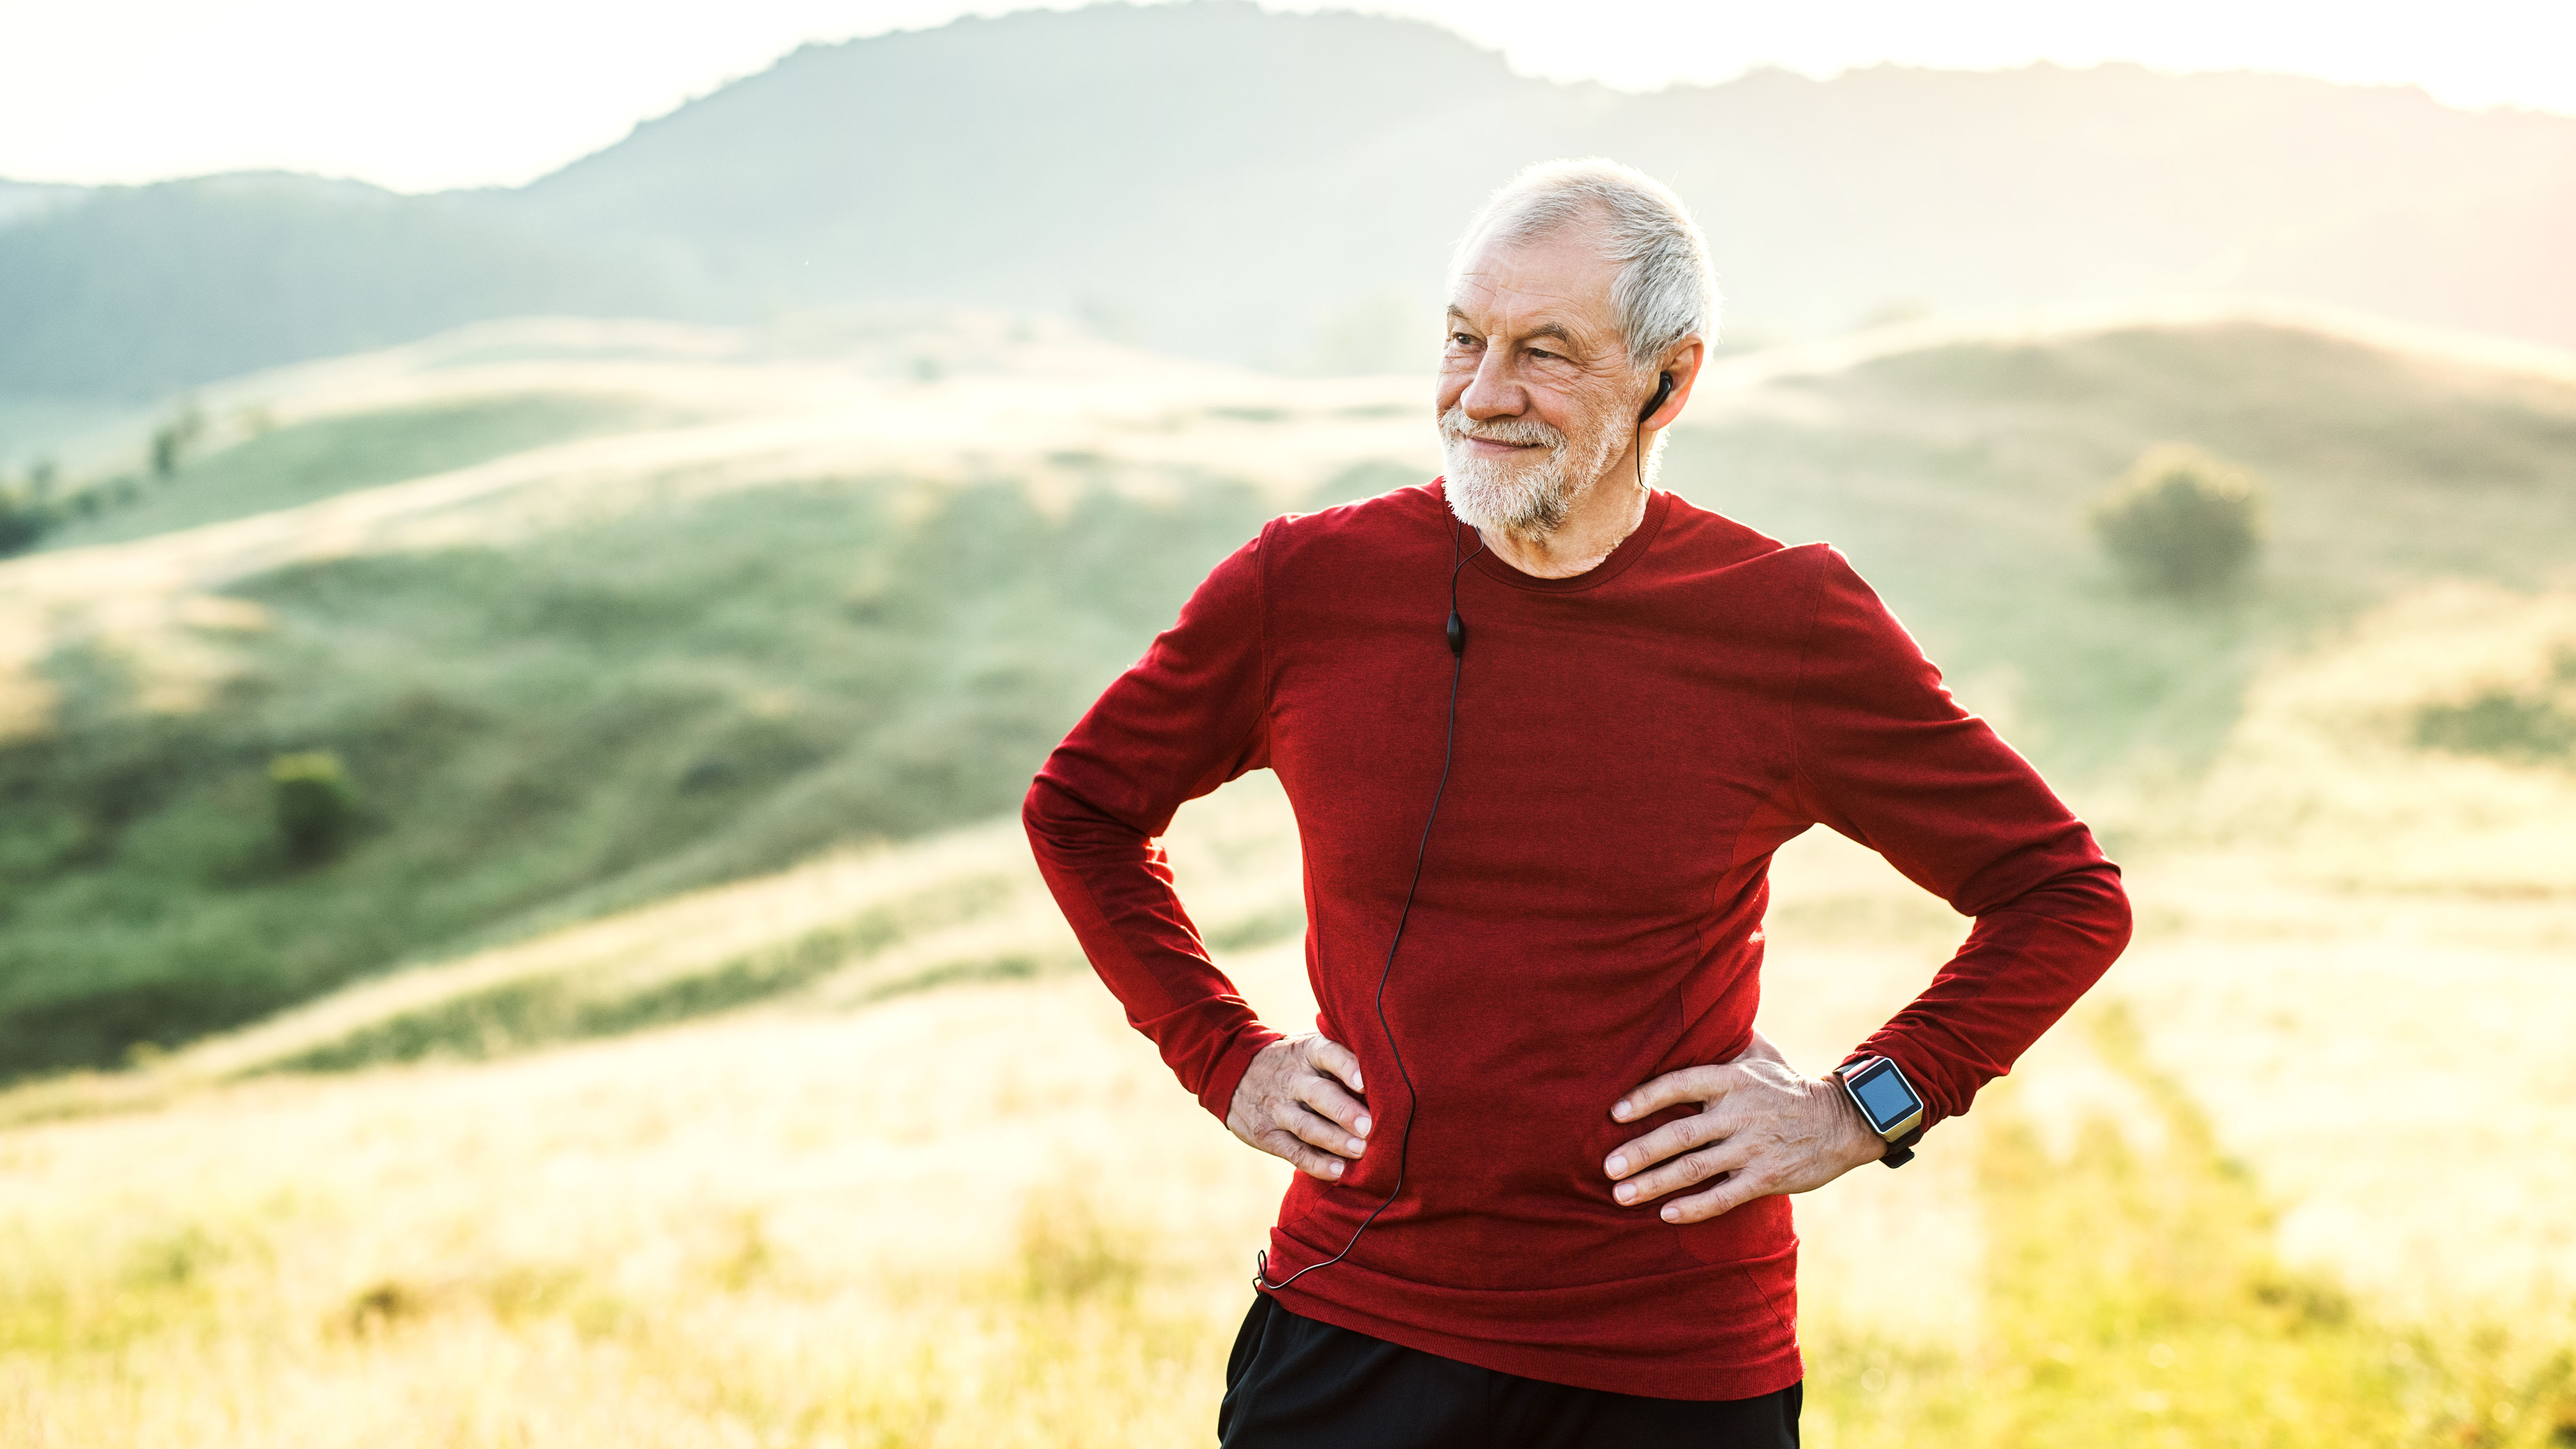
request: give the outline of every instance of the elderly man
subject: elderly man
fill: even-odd
[[[1639,172],[1594,160],[1533,167],[1494,196],[1457,251],[1436,399],[1446,478],[1314,514],[1279,518],[1215,569],[1143,659],[1113,684],[1042,768],[1023,812],[1039,865],[1099,973],[1190,1091],[1244,1141],[1295,1166],[1232,1357],[1218,1433],[1227,1446],[1793,1445],[1801,1388],[1789,1201],[1869,1161],[1901,1164],[1924,1129],[1960,1112],[2110,965],[2129,933],[2118,871],[2026,762],[1954,701],[1905,631],[1833,548],[1787,546],[1651,487],[1656,450],[1703,372],[1717,304],[1704,238],[1674,195]],[[1768,862],[1778,846],[1819,822],[1871,847],[1977,924],[1923,993],[1826,1078],[1802,1076],[1755,1032]],[[1299,819],[1318,1034],[1287,1037],[1261,1022],[1210,960],[1154,843],[1181,803],[1261,767],[1279,775]]]

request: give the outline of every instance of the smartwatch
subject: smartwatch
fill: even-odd
[[[1890,1145],[1881,1161],[1889,1168],[1899,1167],[1913,1157],[1912,1147],[1923,1133],[1926,1114],[1924,1102],[1893,1060],[1873,1055],[1847,1063],[1833,1074],[1871,1129]]]

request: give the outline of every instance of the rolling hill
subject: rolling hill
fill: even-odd
[[[112,1063],[257,1019],[362,978],[792,865],[838,847],[918,838],[1008,810],[1041,755],[1174,610],[1198,576],[1270,514],[1420,481],[1435,466],[1416,384],[1400,378],[1290,381],[1127,351],[1032,322],[970,317],[836,336],[549,323],[493,328],[214,389],[219,411],[264,417],[60,548],[0,564],[0,910],[0,1043],[13,1075]],[[2456,576],[2527,589],[2560,579],[2576,543],[2576,378],[2548,357],[2509,364],[2346,318],[2221,309],[2191,316],[2093,315],[1996,335],[1916,327],[1821,350],[1732,359],[1712,379],[1667,457],[1664,484],[1779,536],[1841,543],[1978,707],[2126,840],[2154,824],[2125,805],[2143,782],[2194,778],[2219,754],[2260,671],[2400,593]],[[2080,522],[2085,503],[2146,447],[2175,439],[2213,450],[2262,478],[2273,528],[2266,563],[2244,591],[2195,604],[2138,595],[2101,563]],[[320,749],[339,758],[361,801],[350,835],[325,859],[299,857],[272,821],[271,761]],[[804,979],[757,969],[746,984],[673,999],[713,1010]],[[179,527],[128,538],[114,523],[157,518]]]

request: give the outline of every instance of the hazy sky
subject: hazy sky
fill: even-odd
[[[442,0],[0,0],[0,178],[89,182],[135,181],[247,168],[283,168],[357,177],[406,191],[525,181],[620,138],[632,124],[766,65],[804,40],[836,40],[1031,6],[960,0]],[[2154,7],[2041,0],[1853,0],[1811,6],[1764,0],[1401,0],[1327,6],[1316,0],[1263,0],[1276,9],[1352,8],[1436,20],[1504,53],[1522,71],[1646,90],[1675,80],[1718,81],[1765,63],[1820,76],[1880,62],[1963,68],[2127,60],[2172,70],[2258,68],[2353,82],[2418,84],[2453,105],[2523,105],[2576,114],[2576,0],[2270,3],[2266,0],[2165,0]]]

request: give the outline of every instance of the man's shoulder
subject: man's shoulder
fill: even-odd
[[[1312,511],[1279,515],[1264,527],[1257,542],[1267,568],[1355,565],[1391,561],[1394,557],[1425,551],[1437,552],[1450,547],[1449,513],[1437,490],[1437,481],[1405,486],[1374,496]]]
[[[1675,553],[1689,557],[1693,562],[1721,567],[1764,559],[1780,563],[1795,563],[1794,555],[1805,555],[1823,545],[1791,546],[1718,512],[1703,508],[1676,494],[1667,494],[1670,500],[1659,540]]]
[[[1767,594],[1783,589],[1802,597],[1821,587],[1832,588],[1844,579],[1859,583],[1847,559],[1829,543],[1788,544],[1722,514],[1696,505],[1677,495],[1667,495],[1670,501],[1656,545],[1668,568],[1696,577],[1724,576],[1753,586]]]

